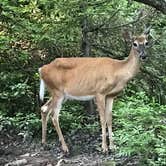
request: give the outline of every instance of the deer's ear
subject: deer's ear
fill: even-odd
[[[153,26],[150,26],[146,28],[145,29],[143,33],[145,36],[146,34],[147,38],[150,33],[151,27]]]
[[[129,33],[129,41],[132,42],[133,40],[133,35],[131,31]]]
[[[132,40],[130,41],[134,42],[135,41],[137,37],[136,36],[132,36]]]

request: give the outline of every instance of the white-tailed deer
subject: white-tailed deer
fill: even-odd
[[[88,100],[95,98],[99,113],[102,131],[102,148],[104,153],[108,151],[106,140],[106,126],[108,127],[109,141],[109,146],[112,150],[114,147],[112,136],[112,110],[113,100],[116,95],[123,89],[129,80],[135,76],[139,69],[139,64],[140,59],[145,59],[146,55],[145,53],[145,49],[148,43],[146,34],[143,34],[134,38],[129,56],[124,60],[118,60],[110,58],[58,58],[53,61],[49,64],[45,65],[39,69],[41,79],[40,88],[40,99],[43,100],[44,96],[44,85],[46,85],[50,93],[51,97],[44,106],[41,107],[42,125],[42,143],[46,142],[47,121],[50,115],[57,132],[64,152],[68,152],[68,148],[64,140],[59,124],[59,114],[62,104],[65,99]]]

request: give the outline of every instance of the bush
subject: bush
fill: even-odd
[[[99,127],[98,126],[98,121],[96,124],[96,119],[97,118],[92,115],[87,116],[83,106],[80,103],[72,101],[67,101],[63,106],[61,111],[60,112],[60,120],[59,120],[61,128],[64,134],[69,134],[72,132],[79,130],[83,130],[87,132],[94,132],[98,131]],[[15,113],[17,114],[11,117],[8,117],[8,114],[4,114],[4,110],[3,112],[0,112],[0,132],[10,132],[10,130],[13,134],[13,130],[16,134],[23,134],[23,135],[27,134],[32,136],[33,137],[40,137],[41,135],[41,117],[34,113],[26,113],[28,114],[22,113]],[[55,135],[55,130],[49,118],[47,131],[48,133],[48,138],[52,137],[52,135]]]
[[[16,116],[12,117],[8,117],[1,113],[0,114],[0,134],[2,134],[7,133],[13,135],[11,136],[22,135],[24,137],[26,137],[26,135],[31,136],[39,136],[40,133],[41,135],[41,122],[39,118],[36,114],[33,113],[25,115],[26,114],[21,113],[17,113]],[[36,134],[37,133],[39,134]]]
[[[22,73],[20,72],[14,71],[16,72],[0,72],[0,83],[1,81],[0,88],[1,89],[0,96],[0,102],[1,104],[0,111],[9,116],[13,116],[20,112],[28,114],[26,113],[28,112],[29,113],[34,111],[34,99],[33,88],[31,84],[29,84],[28,80],[29,78]]]
[[[166,164],[166,148],[165,150],[166,144],[165,139],[166,131],[165,120],[164,118],[166,114],[166,106],[162,106],[152,101],[151,103],[144,93],[138,93],[132,97],[128,97],[124,100],[118,101],[115,105],[114,109],[114,113],[115,119],[114,117],[115,135],[115,139],[118,147],[117,151],[119,156],[125,156],[130,157],[135,155],[140,157],[140,163],[147,165],[147,164],[152,165],[162,165]]]
[[[89,131],[93,133],[94,132],[98,131],[99,127],[98,121],[96,116],[92,115],[88,115],[87,117],[87,112],[81,103],[73,101],[67,101],[63,106],[60,117],[60,123],[64,132],[72,132],[74,130],[83,130],[89,132]]]

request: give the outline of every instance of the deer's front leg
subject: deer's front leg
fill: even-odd
[[[109,139],[109,148],[112,150],[116,149],[115,148],[113,141],[112,126],[112,112],[113,102],[113,98],[109,97],[107,97],[106,100],[106,121],[108,129]]]
[[[96,98],[96,102],[98,109],[100,117],[101,126],[102,130],[102,148],[104,153],[106,153],[108,150],[106,139],[106,124],[105,109],[105,96],[101,95],[97,95]]]

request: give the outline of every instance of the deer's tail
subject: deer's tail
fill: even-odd
[[[40,84],[39,97],[42,102],[44,99],[45,89],[45,85],[44,81],[41,76],[41,68],[39,68],[40,82]]]

